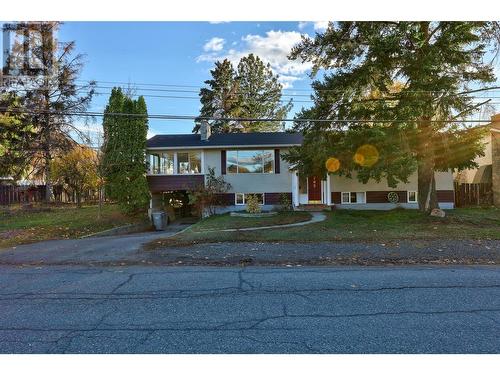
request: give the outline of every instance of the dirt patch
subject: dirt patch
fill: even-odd
[[[157,264],[175,265],[236,266],[307,266],[334,265],[381,265],[424,264],[500,264],[500,241],[496,240],[483,241],[479,240],[468,241],[418,240],[407,241],[379,242],[351,242],[339,241],[335,242],[303,243],[276,242],[272,243],[258,242],[230,242],[195,244],[188,246],[175,246],[152,250],[143,250],[148,256],[148,261]]]
[[[0,239],[5,240],[11,239],[17,237],[22,236],[25,231],[26,230],[20,229],[16,229],[12,230],[0,231]]]

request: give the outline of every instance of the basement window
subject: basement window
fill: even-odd
[[[249,195],[253,195],[257,196],[260,205],[264,205],[264,194],[262,193],[236,193],[235,196],[235,204],[238,205],[244,205],[246,204],[246,200]]]
[[[342,192],[341,197],[341,203],[344,204],[357,204],[366,203],[366,192]]]
[[[407,194],[407,202],[410,203],[417,203],[417,192],[415,191],[408,191]]]

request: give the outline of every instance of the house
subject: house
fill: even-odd
[[[454,173],[454,179],[458,186],[465,184],[483,184],[488,186],[488,192],[493,194],[493,202],[495,206],[500,207],[500,114],[496,114],[491,117],[491,123],[482,126],[489,130],[483,139],[485,147],[484,152],[484,156],[477,157],[474,161],[478,164],[478,168],[467,169]]]
[[[398,207],[417,208],[417,175],[412,175],[407,184],[400,184],[395,188],[389,187],[386,181],[370,181],[366,184],[359,182],[354,175],[352,179],[335,175],[315,176],[301,176],[282,157],[291,147],[302,145],[302,135],[297,133],[278,132],[270,133],[243,133],[211,134],[209,125],[204,123],[199,134],[157,135],[147,140],[147,154],[149,162],[148,184],[152,195],[151,210],[161,209],[163,194],[167,192],[186,192],[203,183],[209,167],[214,168],[216,175],[223,175],[225,180],[231,184],[231,190],[221,196],[226,205],[220,208],[219,212],[244,209],[247,195],[254,194],[258,196],[264,209],[271,209],[278,205],[282,195],[286,194],[295,208],[305,205],[329,206],[341,209],[390,209]],[[451,172],[436,172],[436,185],[440,207],[447,209],[454,207],[453,176]]]

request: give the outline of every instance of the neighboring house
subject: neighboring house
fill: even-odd
[[[218,211],[244,210],[247,194],[257,194],[264,209],[271,209],[278,205],[282,194],[286,194],[295,208],[304,205],[333,206],[337,208],[366,209],[418,208],[417,199],[417,175],[412,175],[407,184],[400,184],[395,188],[389,187],[386,181],[370,181],[366,184],[359,182],[354,175],[352,179],[335,175],[327,176],[301,176],[282,157],[291,147],[302,145],[302,134],[281,132],[269,133],[245,133],[211,134],[209,125],[203,124],[200,134],[156,135],[147,141],[147,151],[149,163],[148,183],[152,194],[151,210],[161,209],[162,196],[163,192],[187,191],[203,183],[209,167],[214,168],[217,176],[223,175],[225,180],[231,184],[231,190],[221,197],[226,205]],[[441,208],[454,208],[453,174],[439,171],[436,175],[436,186]],[[390,192],[396,199],[397,203],[391,203],[388,196]]]
[[[500,114],[496,114],[491,117],[491,124],[484,125],[490,132],[484,137],[483,142],[485,145],[484,156],[476,158],[475,161],[478,165],[478,168],[468,169],[455,173],[454,176],[455,181],[459,184],[479,184],[477,183],[491,184],[491,188],[493,195],[493,202],[495,206],[500,207]]]

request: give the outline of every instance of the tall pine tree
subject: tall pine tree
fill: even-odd
[[[325,71],[324,79],[313,82],[313,107],[300,113],[297,117],[330,120],[323,122],[301,122],[296,124],[296,129],[305,132],[305,145],[291,152],[289,159],[305,170],[314,163],[326,173],[325,161],[331,156],[340,160],[340,168],[337,173],[348,175],[355,171],[362,182],[372,179],[387,178],[391,187],[400,182],[406,182],[411,173],[418,172],[418,206],[425,213],[438,206],[434,172],[455,168],[460,169],[474,166],[474,158],[482,153],[481,130],[463,131],[466,127],[461,121],[477,111],[489,101],[477,102],[475,96],[477,92],[485,89],[495,81],[492,65],[486,58],[488,48],[498,48],[498,24],[490,22],[340,22],[330,23],[326,32],[317,34],[314,39],[306,37],[292,51],[290,58],[313,63],[313,75],[323,68]],[[366,143],[379,153],[376,161],[368,163],[361,162],[365,156],[359,150]]]
[[[106,191],[109,197],[117,201],[124,212],[133,214],[145,210],[149,201],[149,191],[146,178],[146,166],[145,153],[148,125],[146,102],[142,96],[135,100],[126,96],[120,88],[113,88],[103,119],[104,142],[103,147],[103,167],[106,183]]]
[[[273,73],[269,64],[265,64],[258,56],[251,54],[240,59],[236,70],[228,59],[215,62],[215,68],[211,71],[212,79],[205,81],[206,86],[200,90],[200,99],[202,106],[199,117],[209,117],[217,119],[209,121],[213,132],[225,133],[230,132],[250,132],[261,131],[266,132],[279,130],[282,124],[280,120],[285,118],[291,107],[291,101],[285,105],[281,104],[282,92],[282,86],[278,80],[278,76]],[[233,118],[258,118],[275,119],[275,121],[244,121],[240,122],[227,120]],[[196,133],[199,129],[199,124],[192,130]]]
[[[94,93],[95,82],[91,81],[83,84],[76,84],[83,67],[83,55],[75,52],[75,42],[62,42],[56,39],[57,32],[60,26],[60,22],[28,22],[19,24],[16,42],[9,57],[10,68],[22,76],[7,80],[6,91],[15,92],[20,97],[27,121],[33,125],[36,135],[30,143],[25,145],[23,151],[25,160],[29,161],[36,173],[44,178],[46,187],[45,198],[50,202],[53,198],[50,176],[51,161],[55,156],[71,150],[77,143],[73,138],[76,136],[85,139],[85,135],[75,123],[75,113],[87,111]],[[40,68],[26,70],[25,47],[29,48],[30,62]]]
[[[278,76],[274,75],[269,64],[265,64],[259,57],[253,54],[249,55],[241,59],[237,67],[239,87],[240,103],[243,118],[265,118],[276,119],[276,121],[270,122],[260,122],[254,121],[242,123],[246,132],[259,131],[277,131],[281,129],[282,124],[279,120],[284,119],[291,108],[291,102],[285,105],[281,105],[282,91],[282,86],[278,80]]]

